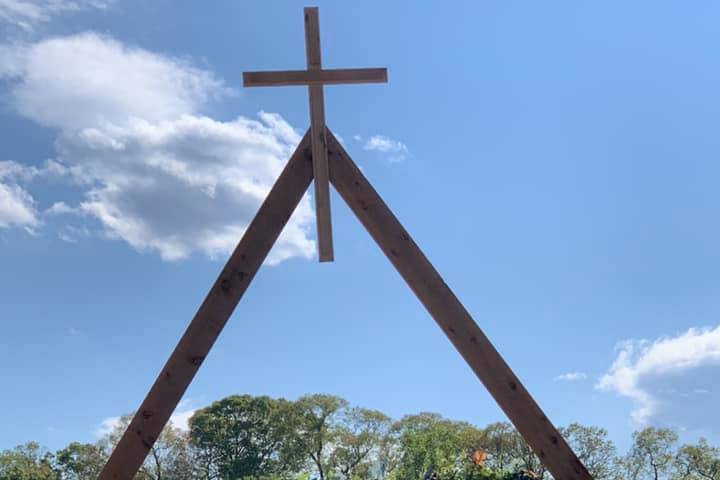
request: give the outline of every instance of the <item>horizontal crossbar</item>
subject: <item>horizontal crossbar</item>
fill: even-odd
[[[383,83],[387,83],[387,68],[359,68],[357,69],[329,69],[311,70],[277,71],[243,72],[243,82],[245,87],[274,86],[309,85],[336,84]]]

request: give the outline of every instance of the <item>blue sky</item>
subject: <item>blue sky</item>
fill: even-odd
[[[720,228],[718,224],[720,39],[716,33],[720,7],[714,2],[499,2],[319,2],[324,66],[333,67],[388,66],[389,84],[326,88],[327,122],[554,422],[604,425],[621,448],[628,445],[631,431],[645,425],[674,426],[689,440],[703,434],[717,441],[720,364]],[[0,449],[34,439],[54,450],[73,440],[93,441],[104,423],[138,405],[308,123],[305,88],[241,89],[243,70],[304,68],[302,2],[39,1],[0,0],[0,349]],[[335,193],[332,198],[336,263],[316,264],[312,200],[306,197],[186,395],[176,420],[222,396],[245,392],[295,398],[307,392],[331,392],[395,416],[426,410],[483,425],[505,417]]]

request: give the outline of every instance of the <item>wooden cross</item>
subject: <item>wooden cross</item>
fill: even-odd
[[[387,83],[387,70],[383,68],[351,69],[322,69],[319,27],[318,7],[306,7],[304,11],[307,70],[294,71],[243,72],[244,87],[308,85],[311,129],[311,146],[313,166],[319,261],[328,262],[334,259],[330,210],[328,161],[327,156],[327,140],[325,120],[323,84],[371,83]]]

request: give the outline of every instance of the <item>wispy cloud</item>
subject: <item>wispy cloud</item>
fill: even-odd
[[[559,381],[570,382],[579,381],[587,379],[587,375],[582,372],[570,372],[561,374],[553,378],[554,381]]]
[[[628,340],[618,345],[616,358],[609,370],[596,385],[597,389],[613,392],[633,400],[632,419],[640,425],[656,422],[694,423],[694,414],[699,411],[709,414],[710,410],[704,406],[716,401],[716,395],[706,386],[715,384],[720,378],[720,326],[713,328],[691,328],[680,335],[663,337],[653,341],[645,340]],[[704,418],[703,423],[714,423],[710,418]]]
[[[117,416],[118,417],[108,417],[102,420],[96,429],[95,433],[98,438],[100,438],[110,434],[121,425],[121,417]]]
[[[78,210],[69,206],[63,201],[59,201],[54,203],[42,213],[45,215],[49,215],[51,216],[58,215],[63,215],[74,214],[78,213]]]
[[[73,12],[90,9],[104,9],[112,2],[109,0],[0,0],[0,21],[22,29],[28,31],[33,29],[36,24],[49,21],[53,17],[64,13]]]
[[[13,183],[4,183],[0,177],[0,229],[15,226],[21,227],[32,233],[39,222],[33,198],[28,192],[18,185]]]
[[[408,147],[403,143],[383,135],[374,135],[366,139],[359,135],[355,135],[353,138],[357,141],[363,143],[362,148],[367,151],[374,151],[388,154],[388,160],[392,162],[399,162],[405,160],[410,154]]]

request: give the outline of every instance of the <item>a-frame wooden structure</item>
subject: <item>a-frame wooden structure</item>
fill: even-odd
[[[131,480],[136,474],[208,353],[301,199],[314,179],[318,234],[319,257],[321,261],[333,261],[332,237],[330,231],[329,182],[335,188],[459,352],[556,480],[590,480],[591,476],[568,445],[463,306],[325,124],[322,84],[383,82],[388,78],[385,69],[349,69],[323,70],[321,66],[317,8],[305,8],[305,16],[308,69],[304,71],[264,72],[245,73],[245,86],[280,85],[307,85],[309,89],[311,125],[235,249],[135,415],[100,475],[99,480]]]

